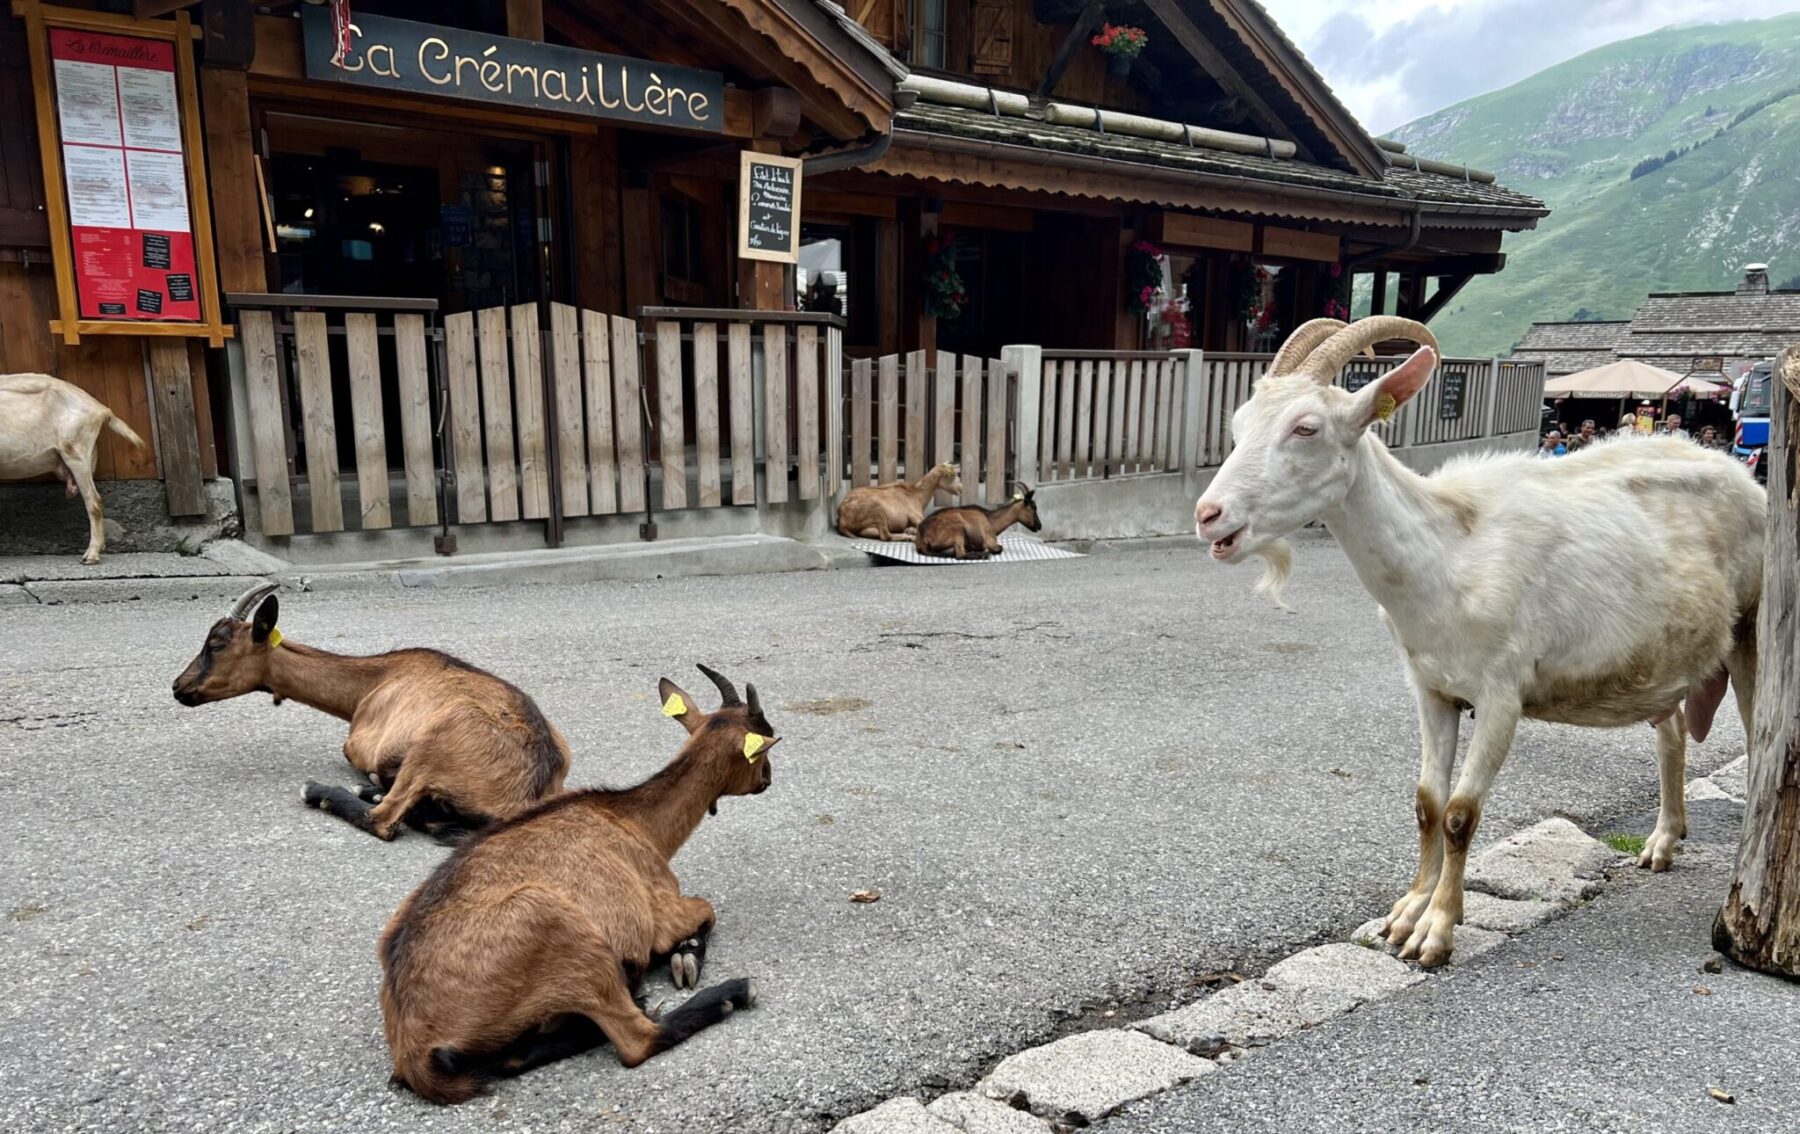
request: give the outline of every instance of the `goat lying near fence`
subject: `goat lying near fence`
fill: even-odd
[[[926,508],[938,490],[959,496],[963,489],[958,465],[942,462],[917,480],[909,482],[903,481],[881,486],[855,488],[848,493],[838,507],[837,527],[840,534],[852,538],[872,538],[884,541],[904,540],[913,533],[924,518]]]
[[[1041,525],[1034,499],[1034,490],[1021,482],[1014,482],[1016,490],[1011,501],[1002,507],[990,509],[977,506],[963,506],[941,509],[920,524],[914,541],[916,550],[921,554],[962,559],[984,559],[1005,551],[998,539],[1001,532],[1015,523],[1021,523],[1032,532],[1041,531]]]
[[[1748,735],[1756,668],[1756,620],[1762,581],[1766,494],[1734,460],[1679,439],[1620,440],[1551,462],[1523,453],[1464,459],[1424,478],[1405,467],[1369,429],[1423,389],[1436,363],[1435,339],[1420,323],[1383,315],[1346,327],[1317,321],[1297,329],[1231,423],[1235,447],[1196,506],[1196,531],[1220,563],[1262,555],[1277,599],[1290,562],[1282,537],[1318,517],[1335,536],[1403,651],[1421,722],[1422,756],[1417,798],[1421,866],[1384,924],[1384,936],[1428,967],[1447,961],[1462,913],[1464,864],[1487,794],[1512,744],[1520,718],[1618,728],[1647,720],[1656,727],[1662,806],[1638,865],[1665,871],[1685,830],[1683,729],[1704,740],[1729,679]],[[1403,336],[1426,346],[1354,395],[1331,384],[1341,367],[1365,344]],[[1462,709],[1474,712],[1473,742],[1453,793],[1451,775]]]
[[[440,837],[452,837],[513,816],[561,790],[571,761],[566,741],[527,694],[505,681],[435,649],[405,649],[372,656],[338,655],[286,640],[276,626],[279,608],[275,584],[261,584],[246,592],[210,630],[198,655],[173,683],[174,697],[184,705],[193,706],[268,691],[277,703],[290,698],[351,722],[343,748],[346,760],[372,782],[358,792],[310,782],[304,788],[304,801],[384,840],[392,840],[401,821]]]
[[[399,907],[380,940],[381,1001],[396,1081],[440,1104],[467,1100],[494,1078],[515,1075],[594,1047],[604,1038],[630,1068],[755,1002],[751,982],[744,977],[706,988],[655,1021],[633,1001],[636,987],[652,961],[667,956],[677,987],[696,987],[715,913],[707,899],[682,895],[669,861],[722,795],[759,794],[771,784],[770,750],[778,742],[750,684],[742,701],[728,679],[700,666],[721,692],[721,706],[706,714],[686,691],[663,678],[664,708],[690,735],[672,763],[637,788],[573,791],[474,837],[437,868]]]
[[[63,479],[68,495],[81,494],[89,522],[89,541],[81,562],[97,564],[105,543],[102,501],[93,479],[96,446],[101,429],[107,428],[135,447],[143,447],[143,439],[99,401],[70,383],[42,374],[0,374],[0,480],[18,480],[52,473]]]

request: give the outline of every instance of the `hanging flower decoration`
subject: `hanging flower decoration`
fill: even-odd
[[[1324,303],[1322,313],[1324,317],[1338,319],[1348,322],[1351,318],[1351,276],[1343,270],[1343,265],[1334,262],[1327,267],[1327,274],[1330,281],[1327,287],[1327,297]]]
[[[1147,33],[1140,27],[1104,23],[1100,33],[1092,37],[1091,44],[1110,56],[1133,59],[1146,48],[1148,40]]]
[[[953,320],[959,317],[967,300],[965,286],[956,264],[957,243],[954,234],[929,234],[925,241],[925,268],[922,281],[924,290],[924,313],[929,317]]]
[[[1127,251],[1124,269],[1124,282],[1127,309],[1134,314],[1144,314],[1152,309],[1157,295],[1163,285],[1162,251],[1152,243],[1139,240]]]

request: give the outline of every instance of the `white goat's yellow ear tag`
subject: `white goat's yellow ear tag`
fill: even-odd
[[[1380,421],[1387,422],[1393,417],[1398,405],[1397,400],[1387,393],[1382,393],[1377,396],[1376,407],[1376,416]]]
[[[272,649],[280,646],[283,640],[283,636],[279,629],[272,627],[270,630],[267,641],[268,646]]]
[[[744,738],[743,751],[747,760],[752,763],[756,761],[758,752],[764,747],[766,740],[763,736],[753,733],[747,733]]]
[[[683,716],[688,710],[683,698],[678,694],[671,694],[662,706],[662,712],[672,718]]]

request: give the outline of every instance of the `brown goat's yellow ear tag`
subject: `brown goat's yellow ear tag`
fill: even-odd
[[[266,643],[271,649],[279,647],[283,640],[283,636],[278,628],[271,627]]]
[[[678,694],[671,694],[662,706],[662,712],[669,717],[674,718],[685,715],[688,710],[683,698]]]
[[[1023,493],[1015,492],[1011,499],[1016,502],[1021,501],[1024,499]]]
[[[1390,395],[1384,392],[1377,396],[1376,405],[1376,416],[1380,421],[1387,422],[1393,417],[1398,405],[1397,401]]]
[[[758,734],[752,733],[747,733],[744,738],[743,751],[746,758],[751,764],[757,760],[757,755],[766,743],[766,738]]]

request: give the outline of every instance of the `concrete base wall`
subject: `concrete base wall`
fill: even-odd
[[[116,480],[96,482],[102,500],[107,552],[165,552],[196,554],[204,543],[240,533],[233,481],[221,477],[203,485],[208,509],[206,517],[170,518],[165,488],[161,480]],[[88,522],[80,497],[68,497],[61,482],[33,482],[0,484],[0,555],[70,555],[78,558],[88,543]]]
[[[1148,474],[1107,480],[1052,481],[1036,486],[1045,539],[1121,539],[1191,534],[1193,506],[1216,470],[1202,469],[1183,473]],[[763,535],[811,541],[831,534],[836,502],[790,500],[784,504],[662,510],[660,469],[652,471],[649,488],[658,540]],[[269,538],[262,536],[252,523],[244,539],[297,565],[323,565],[430,557],[438,527],[424,527]],[[543,520],[450,525],[458,540],[458,556],[545,547]],[[1395,450],[1396,457],[1419,472],[1429,473],[1454,456],[1493,451],[1528,451],[1536,440],[1534,432]],[[640,526],[645,517],[642,513],[567,519],[564,546],[578,548],[641,543]],[[354,518],[360,506],[353,475],[342,480],[344,515]],[[404,484],[397,480],[390,486],[394,516],[405,517]],[[302,490],[294,498],[295,515],[304,525],[311,507]],[[78,524],[81,510],[75,505],[68,510]],[[766,487],[759,478],[758,498],[766,496]],[[247,511],[257,515],[253,492]]]

